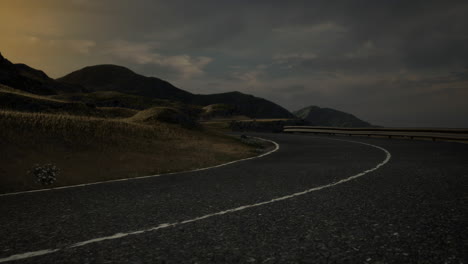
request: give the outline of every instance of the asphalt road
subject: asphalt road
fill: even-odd
[[[345,263],[466,263],[468,259],[468,215],[468,144],[369,138],[276,134],[255,134],[276,141],[281,148],[270,155],[209,170],[122,182],[117,182],[74,188],[0,197],[0,262],[27,263]],[[336,141],[332,139],[351,140],[379,146],[383,149],[355,142]],[[339,182],[353,176],[357,178]],[[309,193],[299,193],[311,189]]]

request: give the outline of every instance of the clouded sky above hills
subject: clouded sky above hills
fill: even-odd
[[[0,5],[0,52],[13,62],[21,62],[43,70],[54,78],[89,65],[109,63],[123,65],[141,74],[163,78],[183,89],[196,93],[215,93],[236,90],[267,98],[293,111],[310,104],[334,108],[352,113],[372,123],[390,126],[431,126],[468,127],[468,15],[468,1],[359,1],[207,0],[187,1],[167,0],[1,0]]]

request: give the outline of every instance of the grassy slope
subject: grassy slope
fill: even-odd
[[[168,107],[177,109],[181,111],[185,114],[195,119],[202,111],[202,107],[186,104],[179,102],[134,95],[111,91],[97,91],[99,92],[85,93],[64,94],[58,95],[50,96],[51,99],[65,100],[65,101],[77,103],[84,103],[88,105],[93,105],[99,108],[111,107],[114,108],[121,108],[139,110],[143,110],[155,107]]]
[[[27,172],[36,164],[54,163],[62,170],[55,185],[60,186],[131,177],[186,170],[219,164],[228,161],[255,155],[253,148],[241,143],[237,140],[212,132],[197,130],[188,130],[176,125],[152,121],[151,125],[132,122],[128,119],[111,119],[66,115],[4,111],[0,111],[0,169],[0,193],[41,188]]]
[[[85,93],[81,93],[65,94],[49,96],[52,98],[61,100],[82,102],[84,103],[93,104],[97,106],[116,107],[116,106],[142,110],[154,106],[167,106],[171,105],[171,102],[167,100],[157,99],[135,95],[125,94],[120,92],[112,91],[96,91],[98,92]]]
[[[50,98],[52,97],[33,94],[19,90],[0,84],[0,110],[7,110],[25,112],[57,113],[73,115],[80,115],[111,118],[120,117],[129,117],[134,115],[138,111],[130,109],[118,107],[97,107],[81,102],[74,102],[64,99]]]

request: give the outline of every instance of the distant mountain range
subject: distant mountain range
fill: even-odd
[[[126,114],[131,113],[130,109],[139,110],[148,109],[152,107],[169,107],[176,108],[193,117],[211,118],[217,115],[242,116],[253,118],[299,118],[311,125],[320,126],[351,127],[367,127],[372,125],[350,114],[328,108],[322,108],[315,106],[308,107],[292,113],[280,106],[268,100],[239,92],[231,92],[207,95],[193,94],[178,88],[166,81],[155,77],[148,77],[140,75],[125,67],[114,65],[99,65],[86,67],[54,80],[42,71],[30,67],[24,64],[13,64],[0,54],[0,84],[4,85],[0,90],[0,107],[9,109],[13,108],[22,111],[72,112],[79,108],[79,113],[96,113],[102,110],[94,107],[115,107],[124,109]]]
[[[207,95],[197,95],[180,89],[165,81],[158,78],[139,75],[124,67],[115,65],[101,65],[85,67],[55,80],[49,77],[42,71],[34,69],[24,64],[13,64],[0,54],[0,84],[33,94],[49,96],[62,100],[83,102],[100,106],[113,106],[140,109],[148,108],[154,106],[192,105],[207,106],[213,104],[223,104],[230,105],[233,109],[232,114],[245,116],[253,118],[293,118],[292,113],[280,106],[267,100],[250,95],[237,92]]]
[[[351,114],[329,108],[321,108],[317,106],[310,106],[299,110],[292,113],[300,119],[305,120],[309,125],[314,126],[339,127],[371,127],[371,124],[360,119]]]
[[[153,77],[147,77],[137,74],[130,70],[124,67],[113,65],[99,65],[87,67],[71,73],[56,80],[66,85],[76,85],[84,87],[92,91],[114,91],[126,94],[173,101],[178,101],[187,104],[206,106],[213,104],[225,104],[233,106],[235,114],[247,116],[254,118],[292,118],[293,116],[289,111],[278,105],[267,100],[238,92],[232,92],[217,94],[205,95],[193,94],[178,88],[166,81]]]

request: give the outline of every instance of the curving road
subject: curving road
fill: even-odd
[[[263,157],[208,170],[50,191],[0,196],[0,262],[23,263],[223,263],[325,263],[329,262],[394,263],[466,263],[468,258],[467,220],[468,198],[468,145],[456,143],[278,134],[255,134],[279,143],[279,150]]]

